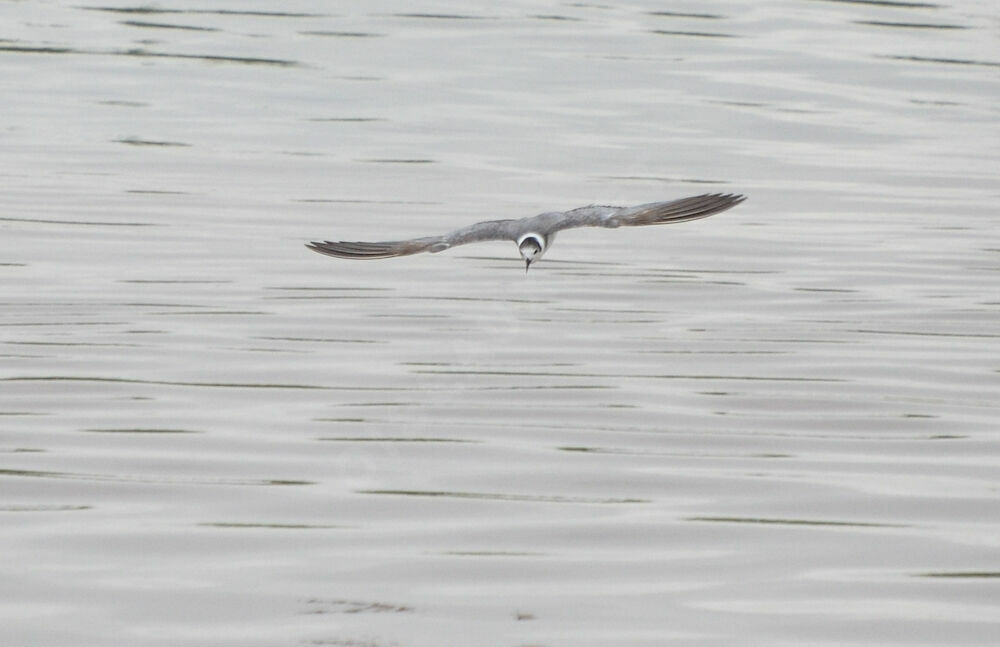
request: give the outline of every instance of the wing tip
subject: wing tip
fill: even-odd
[[[352,250],[349,243],[342,241],[335,242],[333,241],[312,241],[304,245],[309,249],[315,252],[332,257],[352,259],[369,258],[369,255],[359,250]]]
[[[356,241],[313,241],[305,244],[307,248],[318,253],[332,257],[348,259],[376,259],[389,258],[403,255],[392,243],[372,243]]]
[[[734,192],[724,193],[720,192],[716,193],[703,194],[695,197],[705,199],[710,198],[720,200],[734,205],[742,202],[746,200],[747,196],[741,193],[732,193]]]

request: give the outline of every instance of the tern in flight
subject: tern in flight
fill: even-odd
[[[562,230],[581,227],[612,227],[666,224],[699,219],[727,210],[746,199],[740,194],[717,194],[700,195],[671,201],[648,203],[630,207],[586,206],[563,212],[547,212],[532,217],[481,222],[442,235],[388,242],[311,242],[306,246],[320,254],[349,259],[379,259],[403,256],[424,252],[436,253],[456,246],[481,241],[510,240],[516,243],[528,270],[531,264],[540,258],[553,243],[556,233]]]

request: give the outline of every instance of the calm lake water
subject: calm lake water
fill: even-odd
[[[2,3],[0,124],[0,615],[4,645],[327,645],[331,646],[994,645],[1000,632],[1000,13],[994,0],[935,2],[824,0],[593,3],[479,2],[268,3],[261,0],[98,4],[58,1]],[[378,240],[435,234],[471,223],[597,203],[629,205],[708,192],[745,192],[748,202],[707,220],[662,228],[569,231],[526,276],[513,244],[493,243],[374,263],[330,259],[302,247],[310,239]]]

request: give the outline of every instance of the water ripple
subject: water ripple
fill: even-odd
[[[371,490],[358,490],[359,494],[366,494],[421,497],[471,499],[499,501],[550,503],[592,504],[623,504],[648,503],[648,500],[635,498],[601,498],[549,495],[530,495],[499,493],[482,493],[451,491],[373,489]]]
[[[315,485],[313,481],[278,479],[247,479],[217,478],[205,479],[164,476],[160,477],[131,475],[102,474],[13,469],[0,469],[0,477],[19,477],[102,482],[140,483],[153,484],[229,486],[260,486]]]

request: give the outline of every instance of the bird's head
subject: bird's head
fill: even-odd
[[[526,274],[530,267],[531,263],[542,256],[545,250],[544,238],[538,234],[532,233],[528,233],[519,238],[518,243],[518,247],[521,257],[526,261]]]

